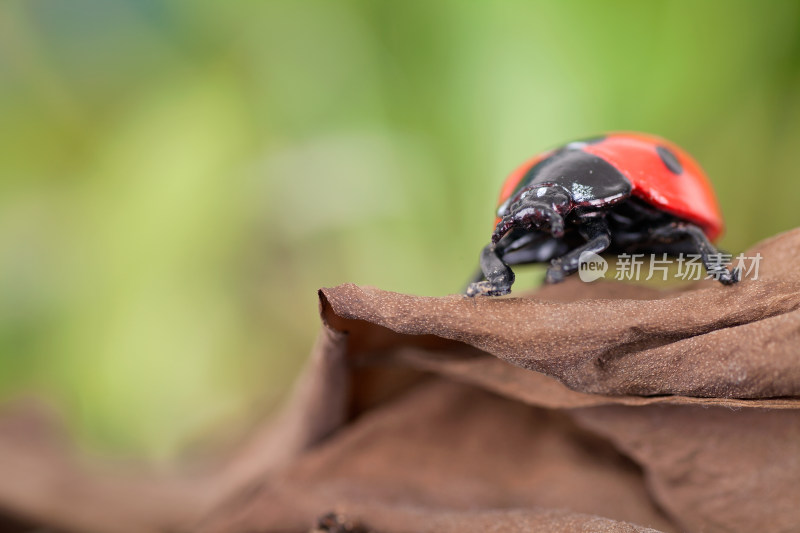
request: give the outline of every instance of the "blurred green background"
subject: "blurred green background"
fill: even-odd
[[[643,130],[668,137],[695,154],[715,183],[729,227],[721,245],[737,253],[761,238],[800,225],[796,202],[800,193],[800,4],[796,1],[579,2],[361,1],[180,2],[95,0],[47,1],[3,1],[0,16],[0,401],[34,392],[60,405],[77,437],[92,449],[164,461],[173,458],[195,440],[275,407],[301,367],[318,330],[316,288],[350,282],[419,294],[440,295],[460,291],[491,231],[496,194],[506,174],[530,155],[569,139],[615,129]]]

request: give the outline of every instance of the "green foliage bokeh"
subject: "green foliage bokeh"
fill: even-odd
[[[729,227],[721,245],[738,252],[761,238],[798,226],[800,119],[800,4],[796,1],[502,1],[359,1],[177,2],[98,0],[4,2],[0,8],[0,400],[33,391],[60,403],[76,434],[92,447],[167,459],[198,435],[276,403],[288,389],[313,342],[318,326],[315,289],[348,282],[431,296],[457,292],[474,269],[480,247],[488,240],[497,190],[507,173],[530,155],[569,139],[609,130],[643,130],[670,138],[694,154],[713,180]]]

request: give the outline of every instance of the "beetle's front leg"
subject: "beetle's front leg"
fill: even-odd
[[[483,248],[480,258],[480,266],[486,280],[471,283],[466,292],[467,296],[473,297],[478,295],[493,296],[498,296],[507,294],[511,291],[511,287],[515,280],[515,276],[509,265],[502,258],[502,249],[492,242]]]
[[[556,259],[552,260],[546,274],[546,282],[553,283],[563,281],[566,276],[577,271],[579,267],[580,257],[583,253],[589,252],[597,254],[603,253],[611,244],[610,229],[605,216],[597,216],[580,222],[577,228],[580,234],[587,242],[583,245],[576,248]]]

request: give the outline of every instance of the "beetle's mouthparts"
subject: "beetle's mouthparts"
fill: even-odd
[[[562,237],[565,229],[563,215],[552,205],[547,201],[532,195],[527,195],[511,205],[507,215],[503,216],[492,235],[492,242],[497,243],[509,232],[516,227],[532,231],[536,230],[545,231],[556,237]]]

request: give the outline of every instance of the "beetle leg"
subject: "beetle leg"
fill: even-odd
[[[497,296],[508,294],[515,279],[514,274],[510,267],[502,258],[502,248],[492,242],[484,247],[481,253],[480,262],[482,274],[486,279],[485,281],[476,281],[470,284],[466,291],[467,296],[473,297],[478,295],[493,296]]]
[[[495,254],[501,258],[503,263],[510,266],[524,264],[547,262],[558,255],[565,253],[568,249],[563,241],[542,232],[532,232],[516,229],[511,236],[495,246]],[[469,290],[469,286],[486,280],[483,269],[479,267],[464,290],[465,294]],[[473,287],[472,292],[484,294],[480,287],[488,287],[490,283]]]
[[[562,281],[568,275],[577,271],[579,267],[580,256],[586,252],[601,254],[611,245],[610,229],[607,221],[603,215],[598,217],[587,218],[578,225],[578,230],[580,234],[587,242],[581,246],[577,247],[560,257],[552,260],[546,274],[546,282],[555,283]]]
[[[708,273],[723,284],[728,285],[738,282],[741,277],[741,271],[738,267],[732,271],[720,263],[721,253],[714,247],[700,228],[694,224],[683,222],[674,222],[655,228],[649,232],[654,240],[666,243],[670,243],[688,238],[692,241]]]

